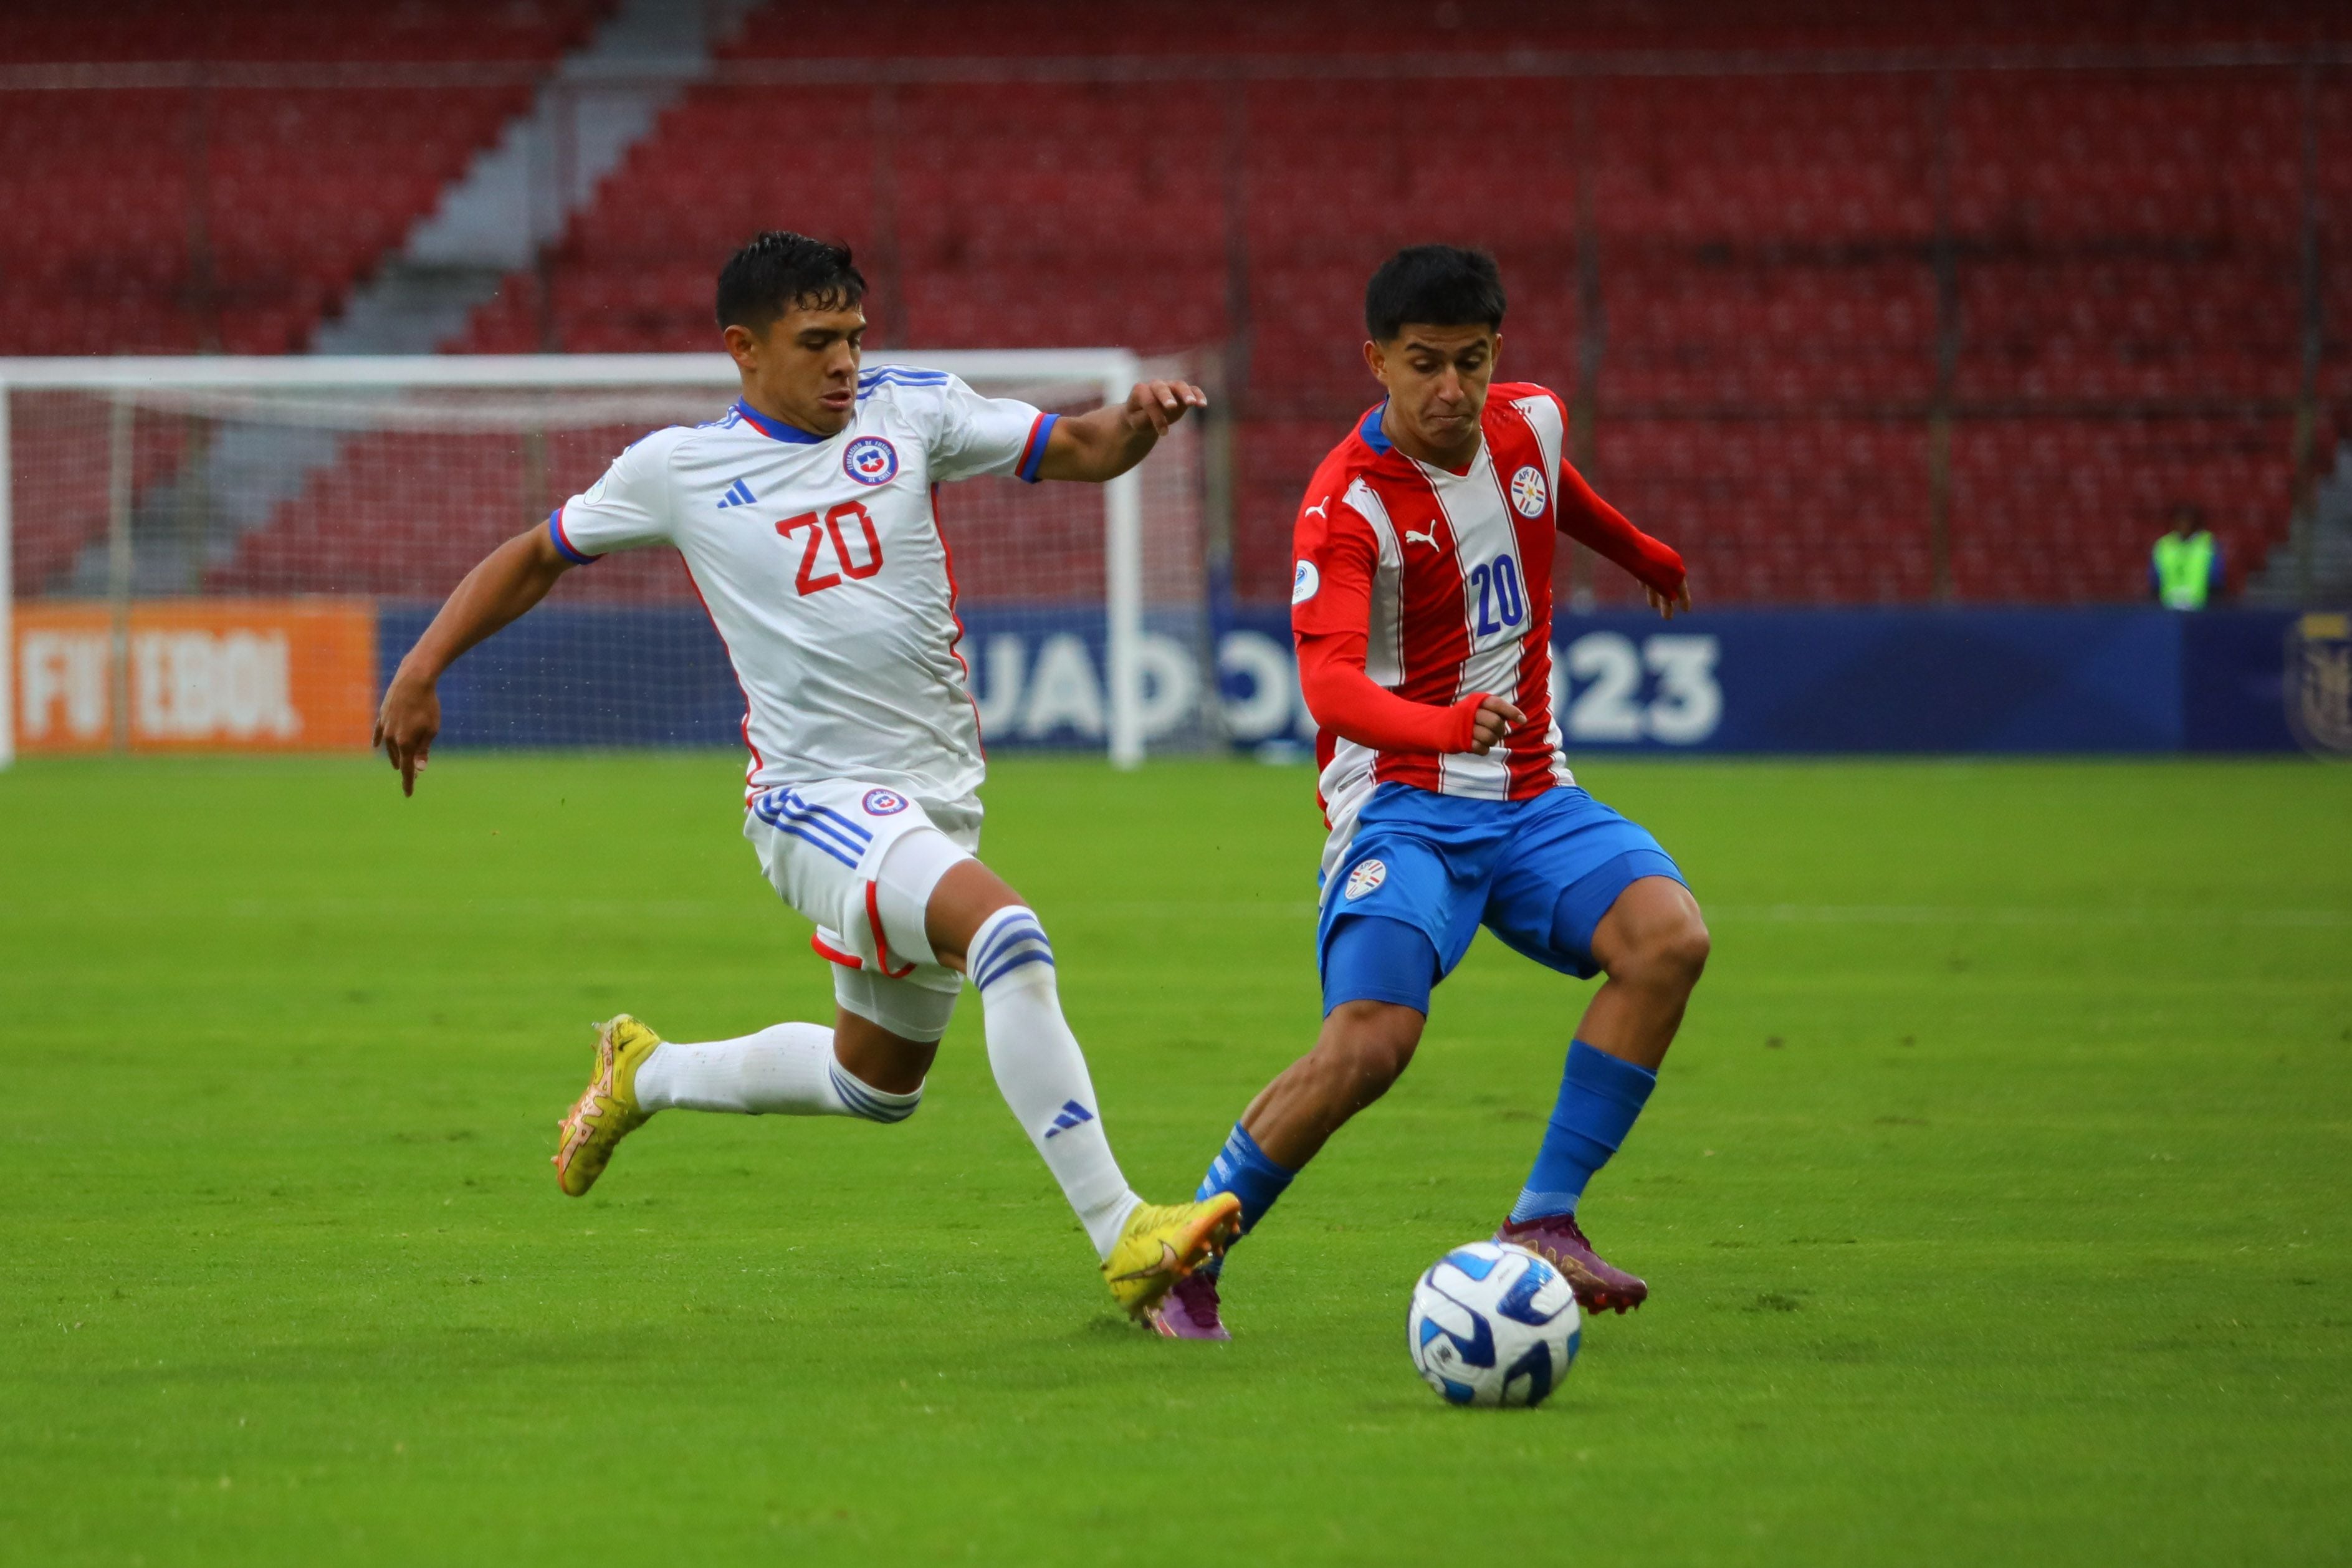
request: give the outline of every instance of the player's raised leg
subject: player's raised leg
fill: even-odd
[[[833,1027],[790,1021],[737,1038],[698,1043],[664,1042],[643,1022],[624,1014],[600,1028],[590,1084],[559,1126],[559,1145],[554,1160],[561,1188],[569,1195],[583,1195],[605,1170],[619,1142],[659,1111],[672,1109],[740,1114],[839,1115],[893,1124],[918,1110],[936,1039],[906,1039],[843,1006]]]
[[[656,1050],[637,1076],[639,1102],[647,1114],[666,1108],[741,1114],[838,1115],[893,1124],[911,1117],[921,1102],[924,1078],[937,1042],[905,1039],[845,1009],[832,1028],[808,1023],[782,1023],[743,1037],[699,1044],[667,1043]],[[860,1061],[864,1071],[853,1070],[845,1061]]]
[[[1706,960],[1710,940],[1696,900],[1683,883],[1667,876],[1648,876],[1625,885],[1587,940],[1572,931],[1559,931],[1554,942],[1571,950],[1589,950],[1607,975],[1584,1014],[1568,1054],[1560,1090],[1528,1182],[1496,1239],[1535,1249],[1562,1269],[1587,1310],[1625,1311],[1647,1300],[1646,1283],[1600,1257],[1575,1215],[1590,1179],[1619,1149],[1645,1104]],[[1564,898],[1559,918],[1572,919]]]

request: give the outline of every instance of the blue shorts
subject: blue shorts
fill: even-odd
[[[1590,948],[1595,928],[1628,884],[1649,876],[1685,879],[1651,834],[1577,787],[1558,788],[1522,801],[1499,801],[1442,795],[1392,782],[1380,786],[1362,809],[1353,838],[1324,896],[1317,937],[1326,1014],[1347,1001],[1367,999],[1400,1002],[1425,1012],[1428,988],[1459,963],[1482,924],[1512,949],[1552,969],[1583,978],[1598,972]],[[1435,972],[1424,982],[1418,975],[1333,974],[1333,933],[1351,919],[1381,916],[1420,931],[1435,952]]]

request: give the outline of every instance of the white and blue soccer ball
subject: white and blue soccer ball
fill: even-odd
[[[1437,1393],[1452,1404],[1482,1406],[1531,1406],[1540,1404],[1565,1377],[1578,1354],[1581,1323],[1571,1286],[1558,1269],[1532,1251],[1519,1247],[1482,1241],[1455,1247],[1423,1272],[1413,1291],[1409,1318],[1409,1347],[1415,1368]]]

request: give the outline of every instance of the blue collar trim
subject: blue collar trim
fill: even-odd
[[[772,419],[757,412],[745,402],[739,400],[734,407],[743,419],[770,437],[791,444],[812,445],[822,444],[831,438],[814,434],[785,422]]]
[[[1388,404],[1384,400],[1365,416],[1359,427],[1359,434],[1376,454],[1386,455],[1392,450],[1393,445],[1385,435],[1381,427],[1381,420]]]

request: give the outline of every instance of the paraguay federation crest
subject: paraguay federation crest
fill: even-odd
[[[1532,465],[1520,467],[1511,478],[1508,488],[1511,503],[1522,517],[1532,520],[1541,515],[1548,500],[1548,488],[1540,471]]]
[[[843,466],[847,477],[861,485],[876,486],[889,482],[898,472],[898,461],[893,445],[885,437],[865,436],[853,440],[845,449]]]
[[[1359,900],[1381,886],[1386,879],[1387,868],[1380,858],[1369,858],[1358,863],[1350,871],[1344,885],[1343,897],[1349,901]]]
[[[2290,628],[2287,636],[2284,698],[2290,727],[2305,746],[2317,752],[2352,755],[2352,613],[2305,613]]]

